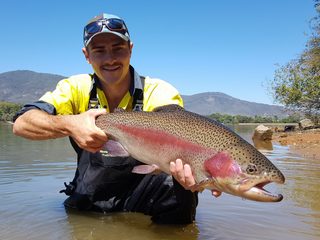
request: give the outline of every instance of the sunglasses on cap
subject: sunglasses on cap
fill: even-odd
[[[97,21],[90,23],[84,27],[84,41],[86,42],[94,35],[102,31],[105,26],[109,31],[114,32],[120,33],[127,42],[130,38],[128,30],[125,24],[121,19],[113,18],[104,18],[106,19],[101,19]]]

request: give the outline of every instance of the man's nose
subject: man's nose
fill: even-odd
[[[116,59],[115,54],[111,51],[107,51],[104,56],[104,61],[110,64],[112,64]]]

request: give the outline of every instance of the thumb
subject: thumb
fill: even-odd
[[[97,116],[101,116],[99,115],[107,114],[107,110],[104,108],[100,108],[102,109],[97,109],[96,117]]]
[[[101,109],[91,109],[87,112],[93,117],[96,118],[101,115],[106,114],[107,114],[107,110],[103,108]]]

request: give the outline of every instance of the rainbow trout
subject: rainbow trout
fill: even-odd
[[[130,156],[148,165],[140,165],[135,167],[132,172],[143,174],[156,173],[160,170],[170,174],[170,162],[180,158],[184,164],[189,164],[197,183],[191,190],[202,188],[218,193],[224,192],[247,199],[266,202],[279,202],[284,197],[280,194],[273,194],[262,188],[267,184],[273,182],[284,183],[285,179],[282,173],[261,153],[237,134],[225,126],[211,119],[188,111],[177,105],[168,105],[156,108],[153,112],[137,111],[128,111],[118,108],[112,113],[99,116],[96,120],[96,125],[108,135],[109,139],[105,145],[105,150],[111,155],[125,157]]]

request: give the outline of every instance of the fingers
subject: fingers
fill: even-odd
[[[187,189],[193,185],[197,183],[196,182],[193,176],[192,171],[190,167],[190,165],[186,164],[184,166],[181,159],[177,159],[176,162],[171,162],[170,165],[170,170],[175,179],[185,188]]]
[[[104,130],[102,130],[95,125],[95,121],[98,116],[105,114],[107,114],[107,110],[103,108],[101,109],[92,109],[88,111],[91,115],[93,118],[92,120],[97,132],[96,138],[100,141],[105,142],[107,141],[107,135],[102,131]]]
[[[99,144],[98,141],[87,140],[87,138],[77,138],[73,137],[74,141],[76,142],[79,147],[90,152],[94,153],[98,152],[103,149],[104,145],[105,142],[101,141]]]
[[[212,195],[216,197],[217,199],[220,195],[221,197],[222,192],[217,190],[212,190]]]
[[[95,121],[97,117],[103,114],[107,113],[106,109],[93,109],[81,114],[73,116],[73,127],[70,135],[75,140],[79,147],[93,153],[100,151],[103,147],[108,138],[107,134],[95,125]]]
[[[185,164],[184,167],[185,180],[186,184],[188,187],[192,186],[196,184],[196,182],[193,176],[191,168],[189,164]]]
[[[173,164],[169,166],[173,168],[173,173],[175,174],[173,174],[177,181],[181,183],[184,187],[185,183],[184,171],[181,159],[177,159],[175,163],[174,162],[170,162]]]
[[[87,151],[94,153],[101,151],[103,149],[104,145],[103,145],[100,147],[95,148],[91,147],[93,148],[88,148]]]

